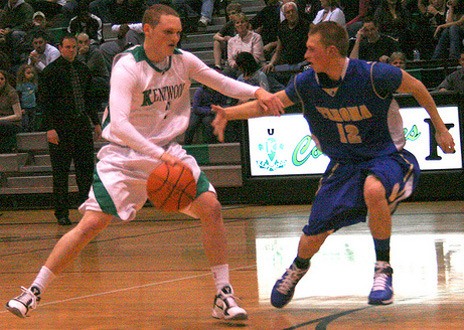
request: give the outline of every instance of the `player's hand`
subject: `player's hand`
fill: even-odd
[[[181,165],[183,164],[181,160],[178,158],[166,152],[165,152],[161,155],[160,159],[170,165],[181,164]]]
[[[445,132],[436,132],[435,137],[438,144],[444,153],[454,153],[455,151],[455,143],[453,138],[447,129]]]
[[[214,129],[214,133],[217,137],[219,142],[224,142],[224,134],[227,124],[228,120],[227,120],[224,108],[221,107],[216,105],[212,105],[212,111],[216,113],[215,119],[213,120],[212,125]]]
[[[284,113],[284,106],[281,100],[274,94],[268,92],[262,88],[259,88],[255,93],[255,95],[258,100],[259,106],[263,109],[264,113],[270,116],[279,116]]]
[[[47,131],[47,141],[50,143],[58,145],[59,143],[59,137],[57,132],[54,129],[52,130]]]

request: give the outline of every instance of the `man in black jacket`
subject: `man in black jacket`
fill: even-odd
[[[64,36],[59,45],[61,56],[46,67],[42,74],[39,84],[40,88],[39,101],[43,110],[44,118],[44,128],[47,132],[47,137],[49,144],[53,175],[53,190],[55,201],[55,215],[60,225],[70,225],[69,214],[68,187],[68,180],[71,162],[74,161],[77,182],[79,193],[79,202],[85,202],[92,183],[94,163],[93,124],[96,138],[100,138],[101,130],[96,104],[92,99],[91,86],[91,74],[86,65],[75,59],[77,54],[77,39],[73,36]]]

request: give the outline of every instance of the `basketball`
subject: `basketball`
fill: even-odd
[[[196,195],[196,183],[191,170],[187,167],[179,164],[171,165],[163,162],[152,171],[147,180],[147,192],[148,198],[156,208],[168,212],[174,212],[184,208],[191,204]]]

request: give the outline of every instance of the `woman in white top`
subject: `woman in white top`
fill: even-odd
[[[228,41],[227,50],[228,59],[227,61],[228,67],[225,71],[226,75],[236,78],[239,73],[235,59],[238,54],[242,52],[248,52],[252,54],[256,61],[261,65],[263,64],[265,60],[262,39],[260,35],[252,30],[251,30],[248,18],[244,13],[238,14],[234,24],[237,34]]]
[[[323,9],[319,10],[312,24],[316,25],[317,24],[324,21],[334,21],[342,26],[346,26],[346,21],[344,13],[340,7],[339,9],[339,4],[338,0],[321,0],[321,5]]]

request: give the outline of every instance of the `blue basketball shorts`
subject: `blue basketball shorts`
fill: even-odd
[[[315,235],[331,230],[335,231],[343,227],[366,221],[367,211],[363,193],[365,180],[369,175],[374,175],[381,181],[386,191],[386,196],[392,215],[399,202],[409,197],[416,187],[420,171],[415,155],[405,150],[390,155],[378,157],[367,161],[356,163],[340,163],[331,161],[322,177],[314,200],[309,218],[308,224],[304,226],[303,231],[306,235]]]

